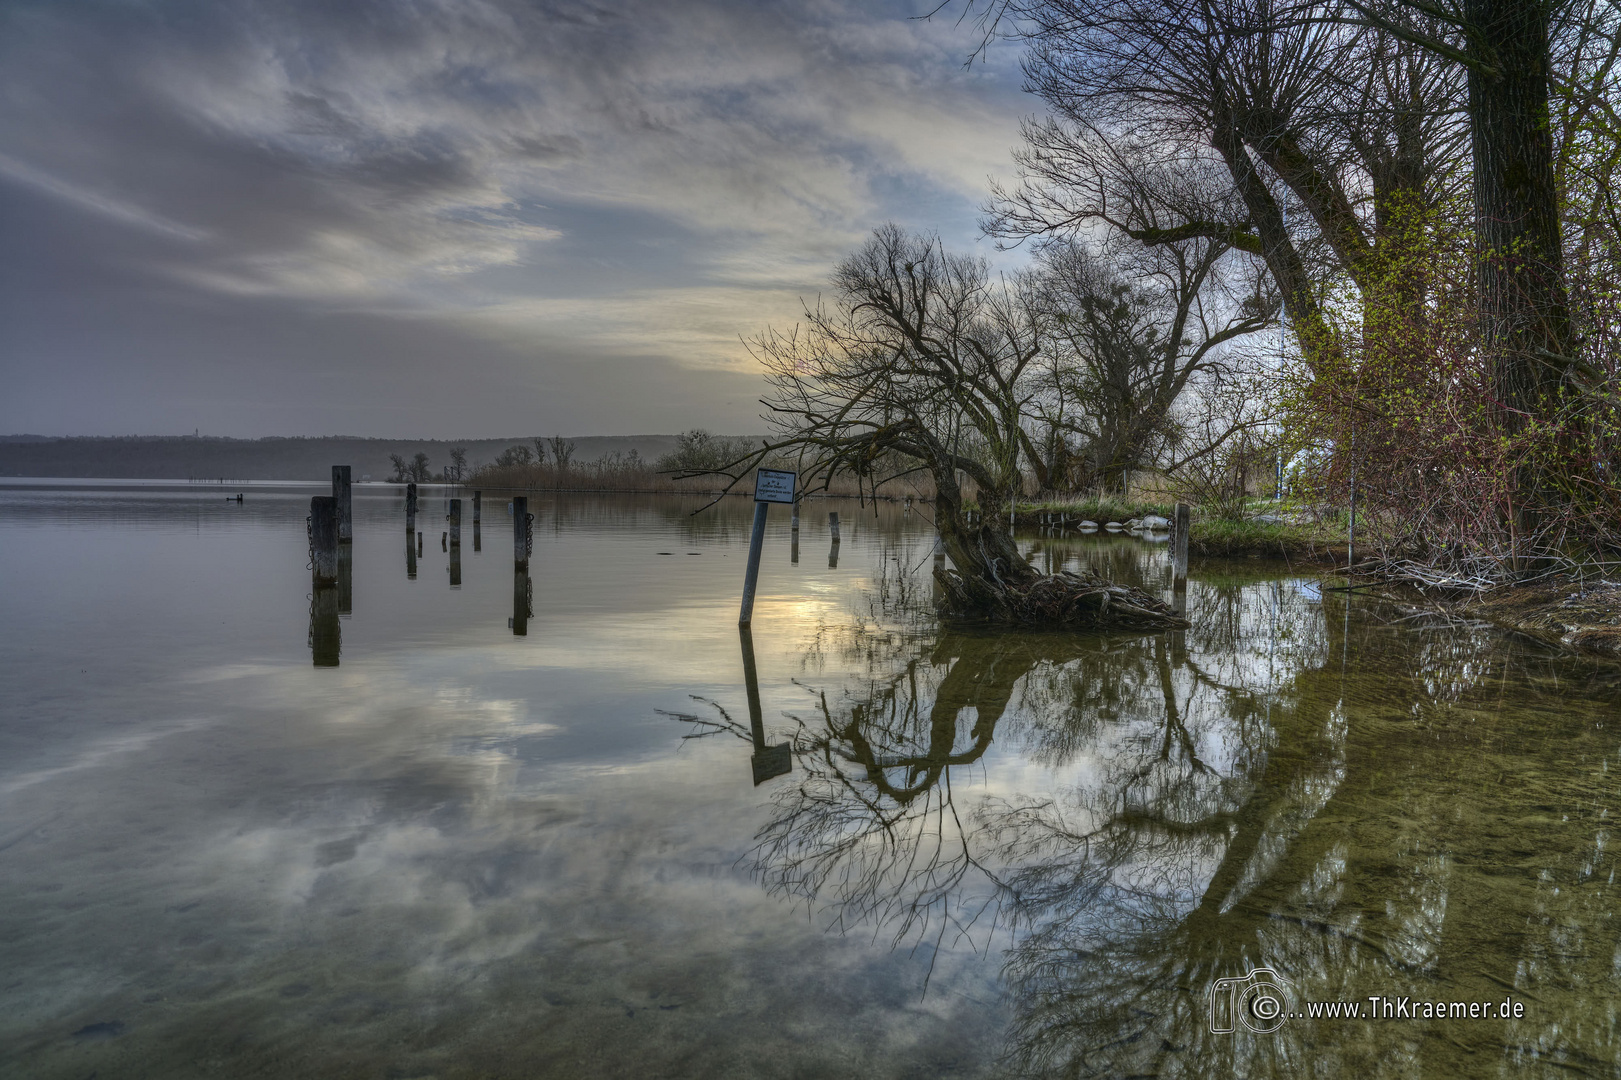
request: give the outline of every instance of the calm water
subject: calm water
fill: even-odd
[[[409,578],[402,499],[383,487],[358,487],[350,608],[311,599],[303,524],[312,489],[252,487],[240,506],[208,488],[0,488],[0,1077],[1064,1076],[1618,1076],[1621,935],[1610,830],[1621,759],[1621,667],[1566,657],[1478,626],[1442,624],[1249,565],[1197,571],[1186,596],[1194,630],[1136,638],[945,632],[929,617],[931,532],[925,515],[842,505],[843,544],[830,556],[825,504],[811,504],[793,562],[785,511],[774,511],[751,638],[735,627],[750,507],[649,499],[538,498],[530,579],[514,576],[505,499],[490,498],[478,552],[468,528],[454,586],[438,494],[423,497],[423,550]],[[1042,565],[1094,565],[1121,579],[1169,590],[1163,550],[1127,539],[1057,540],[1026,538]],[[1231,1026],[1264,977],[1211,986],[1268,967],[1293,1013],[1315,1003],[1391,999],[1391,1019],[1286,1018],[1274,1033]],[[1519,1008],[1509,1019],[1400,1016],[1437,1000]],[[759,728],[752,721],[745,657],[756,672]]]

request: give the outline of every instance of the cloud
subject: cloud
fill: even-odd
[[[0,17],[0,173],[94,216],[188,243],[149,247],[125,269],[222,302],[293,302],[313,320],[332,310],[438,319],[486,341],[510,342],[514,323],[544,324],[549,337],[585,356],[619,348],[659,353],[673,366],[736,366],[738,336],[795,313],[797,296],[814,294],[834,260],[882,220],[939,230],[959,246],[971,242],[987,174],[1004,169],[1022,101],[1008,50],[965,70],[973,33],[949,20],[915,20],[913,8],[833,3],[524,3],[517,0],[427,0],[411,4],[239,0],[220,4],[15,6]],[[64,246],[88,263],[101,259],[88,219]],[[42,327],[24,361],[49,359],[51,335]],[[129,341],[126,363],[163,345]]]

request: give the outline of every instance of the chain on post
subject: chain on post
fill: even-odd
[[[533,532],[534,514],[529,513],[525,515],[525,558],[532,556],[533,550]]]

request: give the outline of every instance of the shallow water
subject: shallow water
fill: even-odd
[[[1621,667],[1561,655],[1483,627],[1440,624],[1250,564],[1196,568],[1186,596],[1192,631],[1130,638],[943,631],[928,615],[931,536],[925,511],[809,503],[794,562],[785,511],[773,511],[752,634],[735,627],[750,507],[663,499],[537,498],[532,572],[515,580],[505,498],[490,498],[478,551],[467,525],[454,587],[439,493],[423,496],[423,550],[409,578],[401,497],[380,485],[358,486],[349,612],[311,598],[303,525],[312,488],[252,487],[239,505],[212,488],[32,484],[0,489],[0,686],[0,1075],[11,1077],[935,1076],[1024,1075],[1461,1076],[1618,1075],[1617,994],[1621,971],[1610,825]],[[1041,565],[1087,565],[1168,593],[1164,551],[1126,538],[1024,539]],[[1243,1011],[1266,967],[1294,1013],[1320,1002],[1391,1000],[1391,1019],[1286,1018],[1275,1032]],[[1506,1001],[1517,1018],[1412,1018],[1415,1004]],[[840,550],[830,553],[826,509],[844,516]],[[744,657],[752,655],[759,705],[755,731]]]

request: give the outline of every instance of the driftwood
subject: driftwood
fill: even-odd
[[[1011,582],[985,580],[942,568],[934,571],[942,592],[936,606],[945,618],[997,622],[1023,626],[1144,631],[1186,628],[1191,625],[1167,604],[1143,590],[1110,582],[1091,572],[1081,575],[1068,571]]]

